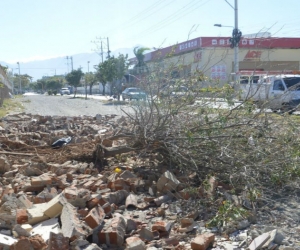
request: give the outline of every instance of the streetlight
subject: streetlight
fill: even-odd
[[[11,74],[12,88],[12,93],[14,96],[15,92],[15,90],[14,87],[15,89],[14,84],[14,69],[19,69],[17,68],[11,68]]]
[[[22,93],[21,80],[20,70],[20,66],[19,62],[17,62],[18,66],[19,74],[19,92]]]
[[[227,26],[220,24],[214,24],[214,26],[219,27],[226,27],[235,28],[232,26]]]
[[[242,33],[238,30],[238,0],[235,0],[235,6],[233,6],[226,0],[225,0],[228,5],[233,9],[234,9],[235,19],[234,17],[235,22],[234,23],[234,27],[232,35],[232,38],[230,39],[231,43],[231,47],[234,48],[234,65],[235,83],[239,82],[238,81],[239,62],[238,56],[239,50],[239,48],[238,47],[240,38],[241,38]],[[225,26],[220,24],[216,24],[213,26],[220,27],[233,27],[231,26]]]

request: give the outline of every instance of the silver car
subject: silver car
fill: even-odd
[[[139,88],[133,87],[128,87],[130,88],[126,88],[122,93],[122,99],[125,100],[127,99],[132,100],[134,99],[139,100],[141,99],[146,100],[146,95],[147,97],[146,93]]]
[[[60,93],[62,95],[67,94],[65,95],[70,95],[70,90],[67,88],[61,88]]]

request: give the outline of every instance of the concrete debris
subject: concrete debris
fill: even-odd
[[[245,206],[245,200],[229,192],[230,188],[221,185],[214,176],[209,178],[206,190],[200,185],[193,190],[187,188],[188,180],[194,178],[195,172],[184,175],[160,165],[162,161],[161,154],[155,153],[146,160],[134,153],[133,149],[127,147],[127,138],[120,133],[131,124],[125,117],[105,116],[99,114],[95,117],[56,117],[19,114],[2,118],[0,134],[0,249],[54,249],[94,250],[105,249],[151,250],[160,249],[199,249],[204,250],[211,246],[216,249],[247,249],[254,250],[262,248],[271,249],[277,248],[288,249],[292,246],[285,236],[287,232],[278,227],[272,228],[261,228],[249,217],[238,217],[230,223],[234,226],[231,231],[225,230],[226,223],[220,228],[208,228],[207,223],[214,217],[213,208],[203,206],[218,195],[218,205],[226,200],[238,207]],[[50,146],[61,138],[73,138],[65,146],[54,149]],[[292,228],[294,235],[299,235],[300,229],[297,225]],[[274,214],[272,218],[281,216],[273,211],[267,213]],[[288,228],[293,222],[292,220],[284,227]],[[246,209],[252,209],[250,205]]]

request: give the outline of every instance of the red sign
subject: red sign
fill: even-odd
[[[262,51],[256,51],[252,50],[254,51],[249,50],[245,56],[244,59],[244,61],[259,61],[262,53]]]

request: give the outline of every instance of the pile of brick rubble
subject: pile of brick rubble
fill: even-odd
[[[146,249],[205,249],[209,248],[222,249],[274,249],[279,247],[283,249],[292,249],[289,245],[293,244],[286,239],[284,232],[277,227],[261,226],[256,218],[240,218],[230,226],[224,235],[216,228],[207,228],[207,222],[217,212],[202,205],[200,201],[214,195],[217,189],[223,194],[222,200],[231,199],[235,202],[243,204],[242,197],[231,197],[225,187],[214,178],[210,178],[208,190],[199,189],[199,195],[194,198],[186,185],[195,175],[183,176],[178,172],[160,164],[160,154],[148,158],[142,157],[134,152],[111,155],[96,151],[98,145],[111,150],[127,143],[123,140],[112,141],[108,140],[125,126],[130,126],[124,116],[118,119],[114,116],[78,117],[52,117],[23,114],[4,117],[0,124],[0,249],[23,249],[83,249],[87,250],[106,249],[129,249],[133,250]],[[53,141],[66,136],[72,136],[71,143],[58,149],[50,148]]]

